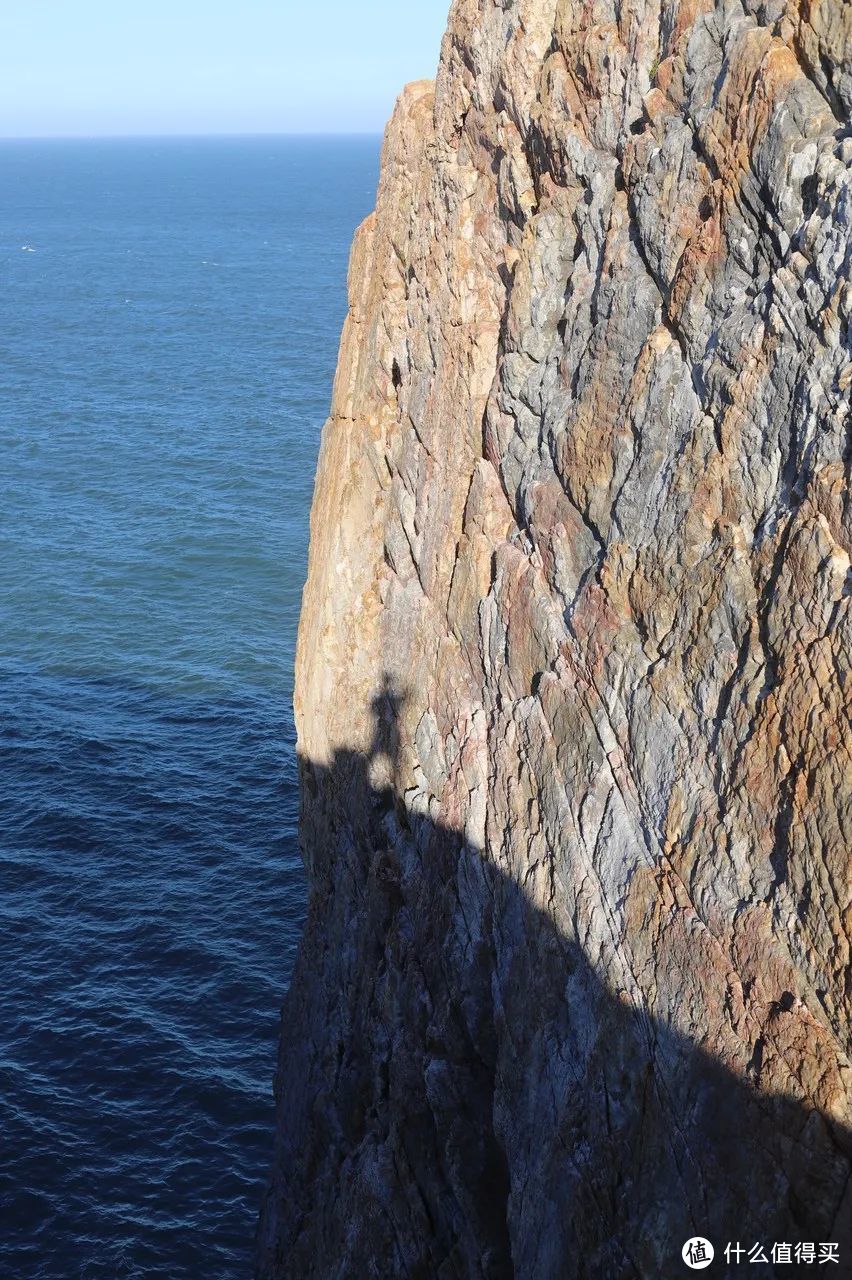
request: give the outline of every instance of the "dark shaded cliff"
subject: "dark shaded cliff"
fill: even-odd
[[[588,0],[456,0],[436,82],[406,89],[387,133],[377,210],[357,234],[332,416],[325,430],[312,517],[311,562],[300,633],[296,694],[303,781],[302,833],[312,897],[302,950],[285,1009],[279,1070],[277,1157],[259,1236],[259,1276],[644,1277],[678,1274],[683,1240],[835,1241],[852,1269],[849,1044],[852,788],[849,477],[852,367],[852,8],[838,0]]]

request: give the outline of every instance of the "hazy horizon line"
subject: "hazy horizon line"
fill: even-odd
[[[325,129],[291,130],[249,130],[159,133],[155,132],[36,134],[0,134],[0,143],[9,142],[94,141],[160,141],[283,138],[381,138],[384,132],[383,128],[366,130]]]

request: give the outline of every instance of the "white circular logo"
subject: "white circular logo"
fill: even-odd
[[[714,1258],[714,1249],[712,1244],[708,1239],[701,1237],[695,1237],[686,1241],[682,1250],[682,1257],[687,1266],[694,1270],[702,1270],[711,1264]]]

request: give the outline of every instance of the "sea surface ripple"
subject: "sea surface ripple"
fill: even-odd
[[[0,148],[0,916],[0,1276],[24,1280],[118,1280],[123,1277],[228,1280],[249,1276],[256,1217],[270,1156],[276,1023],[305,907],[296,838],[297,795],[291,706],[293,644],[306,555],[307,519],[320,427],[327,408],[345,296],[346,261],[353,229],[374,201],[378,139],[259,139],[1,143]]]

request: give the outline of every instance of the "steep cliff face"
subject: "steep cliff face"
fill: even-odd
[[[323,436],[298,655],[297,700],[310,913],[285,1016],[279,1069],[277,1159],[259,1236],[261,1277],[661,1277],[680,1273],[683,1239],[698,1232],[715,1242],[836,1241],[852,1274],[850,1003],[852,784],[849,467],[852,459],[852,5],[837,0],[455,0],[436,82],[408,86],[388,128],[376,211],[358,231],[332,414]]]

